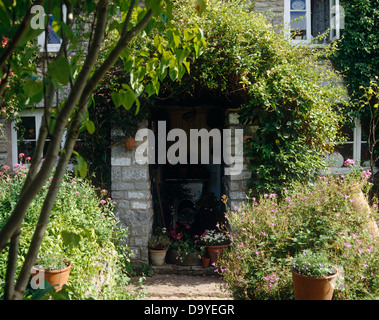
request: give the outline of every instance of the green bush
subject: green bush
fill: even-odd
[[[219,264],[219,271],[236,299],[293,299],[291,268],[294,255],[310,248],[313,252],[327,252],[331,264],[339,268],[343,276],[339,280],[338,290],[334,292],[334,299],[367,299],[378,298],[379,291],[378,234],[367,226],[373,218],[373,214],[362,206],[358,211],[353,207],[354,201],[358,201],[359,181],[364,185],[366,175],[362,178],[355,175],[339,176],[328,175],[318,177],[314,183],[298,184],[293,191],[287,191],[284,186],[280,196],[275,194],[265,194],[259,199],[250,196],[250,201],[240,207],[236,207],[226,214],[229,224],[230,236],[233,242],[231,248]]]
[[[103,299],[125,299],[130,298],[125,289],[128,277],[123,271],[127,262],[125,253],[126,247],[121,245],[121,241],[126,237],[127,231],[118,226],[113,210],[115,205],[110,198],[107,198],[107,192],[103,189],[99,197],[90,182],[67,174],[61,186],[52,211],[49,224],[39,252],[40,257],[53,256],[63,257],[72,262],[72,266],[68,284],[72,289],[69,293],[71,299],[84,299],[88,298]],[[0,229],[4,224],[16,203],[25,178],[26,168],[16,165],[17,174],[8,174],[5,166],[1,172],[0,189]],[[23,222],[20,240],[18,271],[21,267],[29,246],[30,242],[50,181],[32,203]],[[3,295],[7,258],[7,249],[0,256],[0,295]],[[106,281],[99,282],[100,278]]]

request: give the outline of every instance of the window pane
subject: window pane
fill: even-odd
[[[294,38],[299,39],[296,37],[301,37],[300,40],[302,39],[306,39],[306,31],[307,25],[306,12],[292,11],[290,16],[291,24],[291,28],[292,38]]]
[[[326,43],[329,37],[328,31],[330,26],[330,7],[329,0],[319,0],[317,1],[312,1],[311,4],[312,17],[311,18],[311,31],[313,37],[317,37],[321,35],[321,34],[325,34],[325,37],[322,39],[318,39],[319,43]]]
[[[17,133],[17,139],[20,140],[35,140],[36,138],[36,130],[35,117],[21,117],[21,123],[19,123]]]
[[[18,154],[22,153],[26,156],[21,160],[24,162],[26,157],[32,157],[33,154],[36,146],[36,142],[34,141],[21,141],[23,142],[19,142],[18,149]]]
[[[346,161],[348,159],[353,159],[353,143],[347,143],[342,145],[341,145],[335,148],[335,151],[339,153],[343,156],[344,161]]]
[[[306,0],[291,0],[291,10],[306,10]]]
[[[368,144],[366,143],[362,143],[361,146],[361,164],[364,166],[370,166],[370,156],[368,148]]]
[[[51,15],[49,15],[49,20],[48,31],[47,40],[48,44],[59,44],[61,43],[61,39],[56,33],[53,28],[53,21],[55,20],[53,16]]]

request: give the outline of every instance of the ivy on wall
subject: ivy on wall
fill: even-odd
[[[379,75],[379,0],[342,0],[341,3],[344,9],[344,28],[341,39],[338,44],[338,49],[333,57],[333,61],[336,67],[344,74],[346,83],[348,87],[351,99],[353,102],[360,99],[365,92],[359,87],[369,87],[372,80]],[[355,116],[359,115],[359,107],[355,107],[350,108],[350,115]],[[365,109],[361,109],[361,113],[367,113]]]

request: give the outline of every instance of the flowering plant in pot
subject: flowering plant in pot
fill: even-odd
[[[46,255],[42,257],[38,257],[36,261],[36,265],[32,269],[32,277],[36,276],[41,272],[43,273],[43,277],[48,281],[50,285],[55,287],[56,293],[62,289],[63,285],[67,284],[72,264],[72,263],[65,258],[52,255]]]
[[[151,237],[148,242],[148,247],[150,254],[151,261],[154,266],[160,266],[164,265],[166,254],[167,251],[171,243],[169,236],[167,233],[165,228],[157,228]]]
[[[330,263],[327,255],[323,252],[318,252],[316,253],[310,250],[304,250],[296,255],[293,261],[292,265],[293,287],[294,285],[295,297],[296,300],[331,300],[332,298],[336,279],[339,273],[337,268],[333,267]]]
[[[177,223],[174,227],[170,232],[170,236],[171,242],[170,249],[171,249],[167,256],[167,260],[169,263],[183,265],[200,265],[199,249],[193,236],[187,231],[190,229],[189,225],[180,227]]]
[[[218,255],[221,253],[229,246],[230,242],[229,238],[225,233],[218,230],[207,230],[201,235],[200,239],[201,243],[207,247],[208,253],[210,257],[211,261],[212,264],[216,262],[217,262]]]
[[[203,245],[204,246],[200,246],[200,255],[199,255],[202,261],[203,267],[208,267],[210,262],[210,257],[208,253],[207,247]]]
[[[200,263],[199,252],[197,246],[193,243],[185,241],[182,241],[179,245],[177,249],[177,264],[182,265],[199,265]]]

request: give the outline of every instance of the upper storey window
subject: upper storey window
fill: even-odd
[[[344,28],[343,19],[343,9],[340,5],[339,0],[285,0],[284,7],[284,17],[286,37],[296,43],[309,42],[312,40],[319,44],[326,44],[339,38],[340,36],[340,30]],[[317,40],[313,40],[317,37]]]
[[[47,37],[45,37],[45,31],[41,33],[38,37],[38,43],[41,52],[45,52],[45,38],[47,41],[47,52],[57,52],[59,51],[61,46],[62,40],[59,36],[54,30],[54,23],[55,19],[53,15],[49,13],[48,18],[48,30]],[[66,24],[67,12],[67,8],[64,4],[62,7],[62,12],[63,20]]]

